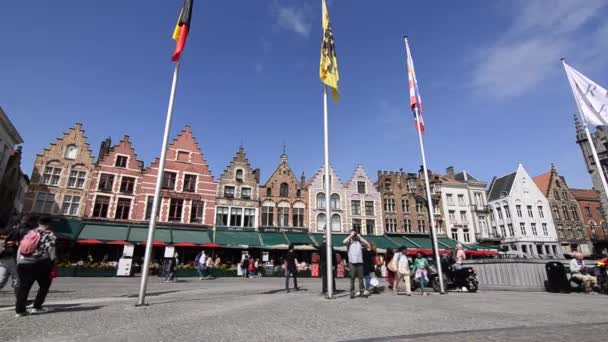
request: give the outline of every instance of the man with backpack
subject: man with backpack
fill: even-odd
[[[207,279],[209,277],[208,272],[208,266],[207,264],[208,258],[205,252],[206,251],[201,251],[196,257],[195,262],[199,276],[199,280]]]
[[[55,252],[55,248],[56,238],[53,232],[49,230],[50,218],[40,218],[38,227],[29,231],[23,238],[20,243],[17,253],[17,268],[19,287],[18,285],[16,300],[16,316],[19,317],[27,316],[26,305],[29,292],[34,282],[38,283],[39,289],[31,313],[41,313],[46,311],[42,307],[52,282],[51,274],[53,263],[56,257]]]

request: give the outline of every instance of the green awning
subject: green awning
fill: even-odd
[[[129,242],[139,243],[147,241],[148,233],[148,228],[132,227],[129,234],[128,239]],[[171,231],[168,229],[156,228],[154,232],[154,236],[153,240],[161,241],[167,243],[171,243]]]
[[[270,247],[280,245],[289,245],[289,242],[283,233],[272,233],[268,232],[270,233],[259,233],[263,242],[263,246],[266,247]]]
[[[409,237],[402,237],[402,238],[410,241],[416,245],[420,248],[427,249],[433,249],[433,244],[431,239],[427,237],[411,237],[407,236]]]
[[[172,243],[181,243],[186,242],[195,244],[199,244],[210,243],[211,241],[208,230],[179,229],[172,229]]]
[[[438,238],[439,248],[442,249],[445,247],[446,248],[451,249],[455,249],[457,244],[458,244],[458,241],[446,238]]]
[[[215,243],[224,246],[239,246],[258,247],[262,247],[258,232],[242,231],[215,231]]]
[[[63,239],[75,240],[80,233],[82,229],[82,222],[79,220],[72,220],[60,219],[51,223],[50,228],[55,234],[58,238]]]
[[[121,240],[126,241],[128,233],[128,227],[123,225],[114,225],[92,224],[87,223],[82,230],[78,237],[79,240],[90,239],[94,239],[104,241]]]
[[[343,240],[349,235],[347,234],[334,234],[336,233],[332,234],[332,247],[335,248],[344,247]],[[323,241],[323,236],[326,234],[322,233],[313,233],[315,234],[310,234],[310,236],[314,241],[316,245],[320,245]]]
[[[401,245],[399,245],[384,236],[364,236],[364,239],[369,242],[375,244],[377,248],[386,249],[397,248]]]
[[[409,249],[413,249],[420,248],[419,246],[407,238],[400,236],[387,236],[390,240],[398,245],[398,247],[404,246]]]
[[[305,233],[285,233],[285,235],[289,243],[297,245],[315,245],[316,243],[311,237],[309,234]],[[321,243],[322,241],[322,236],[321,238]]]

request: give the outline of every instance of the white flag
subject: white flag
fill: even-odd
[[[577,101],[579,108],[586,121],[596,126],[603,125],[608,125],[608,91],[585,76],[564,62],[563,62],[566,73],[576,101]]]

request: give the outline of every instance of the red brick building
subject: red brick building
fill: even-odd
[[[207,163],[193,134],[190,127],[186,126],[169,146],[167,152],[161,193],[162,201],[160,208],[159,222],[184,223],[211,227],[214,222],[214,216],[216,201],[216,183],[213,178]],[[151,214],[152,204],[158,171],[159,157],[152,164],[143,171],[140,183],[137,188],[135,210],[133,214],[133,219],[141,221],[148,221]]]
[[[110,148],[111,142],[109,138],[101,144],[98,160],[93,171],[88,194],[85,217],[106,220],[131,221],[135,219],[134,211],[137,190],[140,185],[144,163],[138,159],[130,140],[126,134],[118,144]]]
[[[608,228],[600,208],[600,195],[597,191],[589,189],[569,189],[571,194],[572,194],[578,203],[582,214],[582,218],[587,234],[591,239],[594,249],[594,254],[598,254],[608,249]]]

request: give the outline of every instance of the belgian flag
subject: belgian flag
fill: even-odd
[[[188,34],[189,30],[192,12],[193,0],[184,0],[184,3],[177,21],[172,37],[176,42],[176,46],[172,56],[172,61],[178,61],[182,52],[183,52]]]

